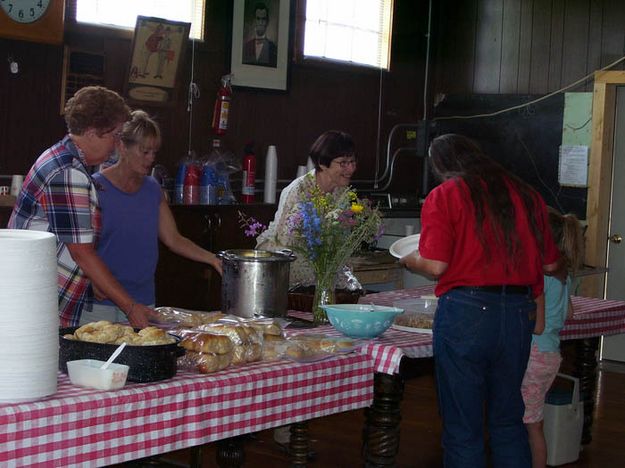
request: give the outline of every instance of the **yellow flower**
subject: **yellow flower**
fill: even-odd
[[[352,203],[351,208],[352,211],[357,214],[362,212],[364,210],[364,206],[361,204],[356,203]]]

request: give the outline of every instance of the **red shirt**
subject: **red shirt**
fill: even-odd
[[[522,260],[516,264],[510,261],[506,262],[507,254],[504,246],[498,246],[495,242],[489,223],[485,222],[483,234],[490,249],[490,258],[486,254],[476,233],[476,219],[468,188],[462,179],[450,179],[437,187],[426,197],[421,214],[421,232],[419,242],[419,253],[423,258],[447,263],[448,267],[439,279],[435,292],[438,297],[456,286],[531,285],[535,298],[543,292],[543,266],[556,262],[560,255],[549,228],[546,205],[537,193],[535,214],[538,228],[543,234],[543,249],[541,250],[525,217],[525,209],[519,195],[513,188],[509,189],[516,213],[516,229],[521,245]]]

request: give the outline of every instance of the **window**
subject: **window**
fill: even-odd
[[[337,60],[372,66],[385,69],[389,69],[393,0],[306,0],[306,13],[304,43],[304,56]]]
[[[128,29],[135,29],[137,15],[156,17],[176,21],[191,22],[190,38],[203,40],[204,22],[204,12],[205,0],[178,0],[174,1],[168,0],[76,0],[76,21],[105,26],[110,26]]]

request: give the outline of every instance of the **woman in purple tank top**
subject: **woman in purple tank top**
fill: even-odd
[[[160,128],[143,110],[135,110],[130,121],[126,123],[118,136],[117,149],[119,159],[111,166],[94,175],[97,185],[102,224],[101,236],[98,242],[97,252],[116,278],[132,297],[136,303],[153,306],[155,302],[154,276],[158,260],[158,240],[175,253],[192,260],[209,264],[221,275],[222,271],[221,261],[211,252],[207,251],[180,234],[171,211],[158,183],[149,175],[161,142]],[[126,320],[125,314],[95,288],[93,312],[82,313],[81,324],[102,320],[121,322]]]

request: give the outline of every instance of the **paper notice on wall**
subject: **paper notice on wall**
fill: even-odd
[[[562,145],[560,148],[559,162],[558,179],[560,186],[577,187],[587,187],[588,181],[588,158],[589,150],[588,146],[576,145]]]

